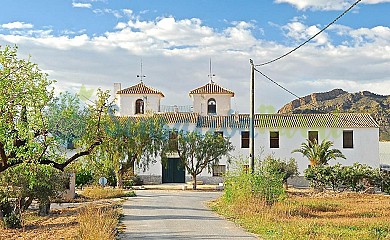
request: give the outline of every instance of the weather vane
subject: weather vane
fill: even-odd
[[[209,73],[208,77],[210,77],[210,83],[214,83],[213,79],[214,75],[215,77],[216,75],[212,73],[212,62],[210,57],[210,61],[209,65],[210,69],[210,73]]]
[[[141,84],[143,82],[143,78],[147,77],[144,75],[143,74],[143,64],[142,59],[141,57],[140,70],[141,70],[140,75],[137,75],[137,78],[140,78]]]

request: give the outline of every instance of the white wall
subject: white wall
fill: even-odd
[[[331,140],[334,144],[333,148],[339,149],[346,157],[346,160],[342,159],[337,159],[337,161],[331,160],[329,164],[335,164],[338,162],[344,165],[351,165],[356,162],[359,162],[374,167],[379,167],[379,149],[378,145],[379,141],[379,130],[374,128],[344,129],[327,129],[289,128],[282,129],[255,129],[255,156],[258,157],[263,158],[269,155],[273,155],[278,158],[284,159],[295,158],[298,164],[299,171],[303,176],[303,171],[308,167],[309,163],[308,159],[303,157],[301,153],[291,153],[291,151],[300,147],[301,143],[306,142],[308,131],[317,131],[320,143],[323,139]],[[235,151],[231,154],[236,157],[241,155],[247,158],[249,157],[249,148],[241,148],[241,131],[248,131],[248,129],[224,129],[224,136],[231,138],[231,141],[235,147]],[[347,148],[343,148],[343,130],[353,130],[354,146],[352,149]],[[269,131],[279,131],[279,148],[270,148]]]
[[[379,146],[380,162],[381,164],[390,165],[390,142],[381,142],[380,141]]]
[[[213,97],[216,101],[216,115],[225,116],[230,114],[231,112],[231,94],[192,94],[191,97],[192,97],[193,105],[193,110],[194,112],[204,116],[207,115],[208,100]]]
[[[160,105],[160,101],[162,97],[161,95],[157,94],[117,94],[116,97],[116,103],[119,107],[119,111],[117,112],[119,116],[128,116],[135,115],[135,103],[137,99],[140,99],[144,101],[144,113],[146,113],[150,111],[153,112],[159,112]]]
[[[262,159],[269,155],[272,155],[278,158],[284,159],[295,158],[298,164],[300,175],[303,175],[303,171],[309,166],[309,160],[300,153],[291,153],[291,151],[300,147],[301,143],[306,142],[308,131],[318,131],[318,135],[320,143],[324,139],[331,140],[334,144],[333,148],[339,149],[346,157],[346,160],[342,159],[332,160],[329,163],[333,165],[338,162],[344,165],[351,165],[356,162],[368,165],[377,168],[379,167],[379,129],[373,128],[337,129],[320,129],[298,128],[286,128],[282,129],[256,129],[255,138],[255,156]],[[231,152],[232,160],[241,156],[245,158],[249,158],[249,148],[241,148],[241,131],[248,131],[248,129],[204,129],[197,129],[197,130],[203,133],[210,131],[223,131],[225,137],[229,137],[234,147],[235,145],[235,150]],[[343,130],[353,130],[354,145],[353,149],[343,148]],[[279,131],[279,148],[269,148],[269,131]],[[162,169],[161,162],[159,158],[156,164],[150,167],[150,170],[144,173],[138,172],[140,174],[162,175]],[[181,129],[190,131],[195,130],[195,124],[182,125]],[[227,162],[227,157],[221,159],[219,164],[227,166],[227,169],[231,168]],[[198,176],[212,176],[206,169]],[[170,125],[171,129],[174,126]]]

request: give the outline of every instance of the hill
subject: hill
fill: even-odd
[[[380,126],[380,141],[390,141],[390,95],[387,96],[375,94],[368,91],[364,91],[356,93],[349,93],[341,89],[335,89],[328,92],[318,93],[314,93],[293,101],[283,106],[277,113],[319,113],[340,112],[363,113],[370,113],[373,118],[377,121]]]

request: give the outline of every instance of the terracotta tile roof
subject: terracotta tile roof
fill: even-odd
[[[196,113],[156,113],[152,115],[147,114],[131,116],[121,116],[117,118],[122,122],[127,121],[125,120],[137,121],[144,120],[148,118],[159,118],[163,120],[166,124],[174,124],[179,123],[177,124],[189,123],[196,124],[198,121],[198,114]]]
[[[142,82],[141,82],[137,84],[121,90],[117,91],[117,94],[158,94],[164,97],[164,94],[160,91],[152,88],[146,85]]]
[[[379,126],[370,114],[358,113],[340,113],[336,114],[255,114],[255,127],[258,128],[378,128]],[[129,119],[135,121],[146,119],[151,117],[156,118],[160,118],[167,124],[196,124],[197,128],[249,128],[249,114],[241,114],[225,116],[201,116],[197,113],[157,113],[150,115],[122,116],[117,118],[124,122]]]
[[[192,113],[173,113],[169,112],[171,113],[159,113],[154,115],[163,118],[167,124],[184,123],[191,123],[196,124],[198,121],[198,117],[199,115],[200,114],[191,112]]]
[[[191,91],[190,91],[189,95],[196,94],[228,94],[232,95],[232,97],[234,96],[234,92],[230,90],[226,89],[215,83],[208,83],[206,84]]]
[[[340,113],[336,114],[256,114],[254,122],[256,128],[378,128],[379,126],[369,114],[349,113]],[[238,115],[222,116],[199,116],[199,120],[196,127],[203,128],[249,128],[249,114],[236,114]]]

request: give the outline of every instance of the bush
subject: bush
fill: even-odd
[[[224,200],[230,203],[237,203],[249,201],[251,197],[261,201],[266,205],[271,205],[280,200],[285,196],[285,191],[283,187],[283,180],[284,174],[277,171],[273,168],[263,162],[262,161],[253,174],[249,173],[243,164],[238,164],[239,166],[234,170],[227,173],[225,177],[225,187]],[[273,161],[271,159],[265,162]]]
[[[9,221],[4,225],[11,227],[18,227],[22,222],[17,223],[17,221],[21,221],[21,213],[29,207],[33,200],[37,200],[41,211],[39,213],[43,215],[47,214],[50,209],[50,204],[51,198],[59,197],[63,192],[68,184],[69,179],[66,174],[59,171],[48,165],[41,165],[33,163],[23,163],[8,169],[0,174],[0,187],[1,191],[0,196],[0,208],[4,217],[2,221]]]
[[[322,190],[327,187],[331,188],[334,191],[343,191],[347,189],[357,192],[364,191],[371,187],[376,187],[381,189],[382,191],[387,192],[390,190],[390,175],[380,171],[379,169],[374,169],[368,166],[363,164],[356,163],[351,166],[342,166],[339,164],[332,166],[327,165],[323,166],[319,166],[311,167],[305,170],[304,175],[306,179],[310,181],[312,187],[318,190]]]
[[[289,161],[285,160],[281,160],[280,158],[275,158],[272,156],[267,156],[261,163],[262,172],[263,171],[271,174],[275,173],[276,174],[280,174],[282,177],[282,181],[286,188],[287,188],[287,182],[288,178],[299,175],[298,168],[298,166],[296,161],[294,158],[290,158]]]
[[[83,185],[87,185],[93,182],[93,176],[92,171],[84,170],[81,171],[77,172],[76,175],[75,183],[77,187],[82,187]]]

